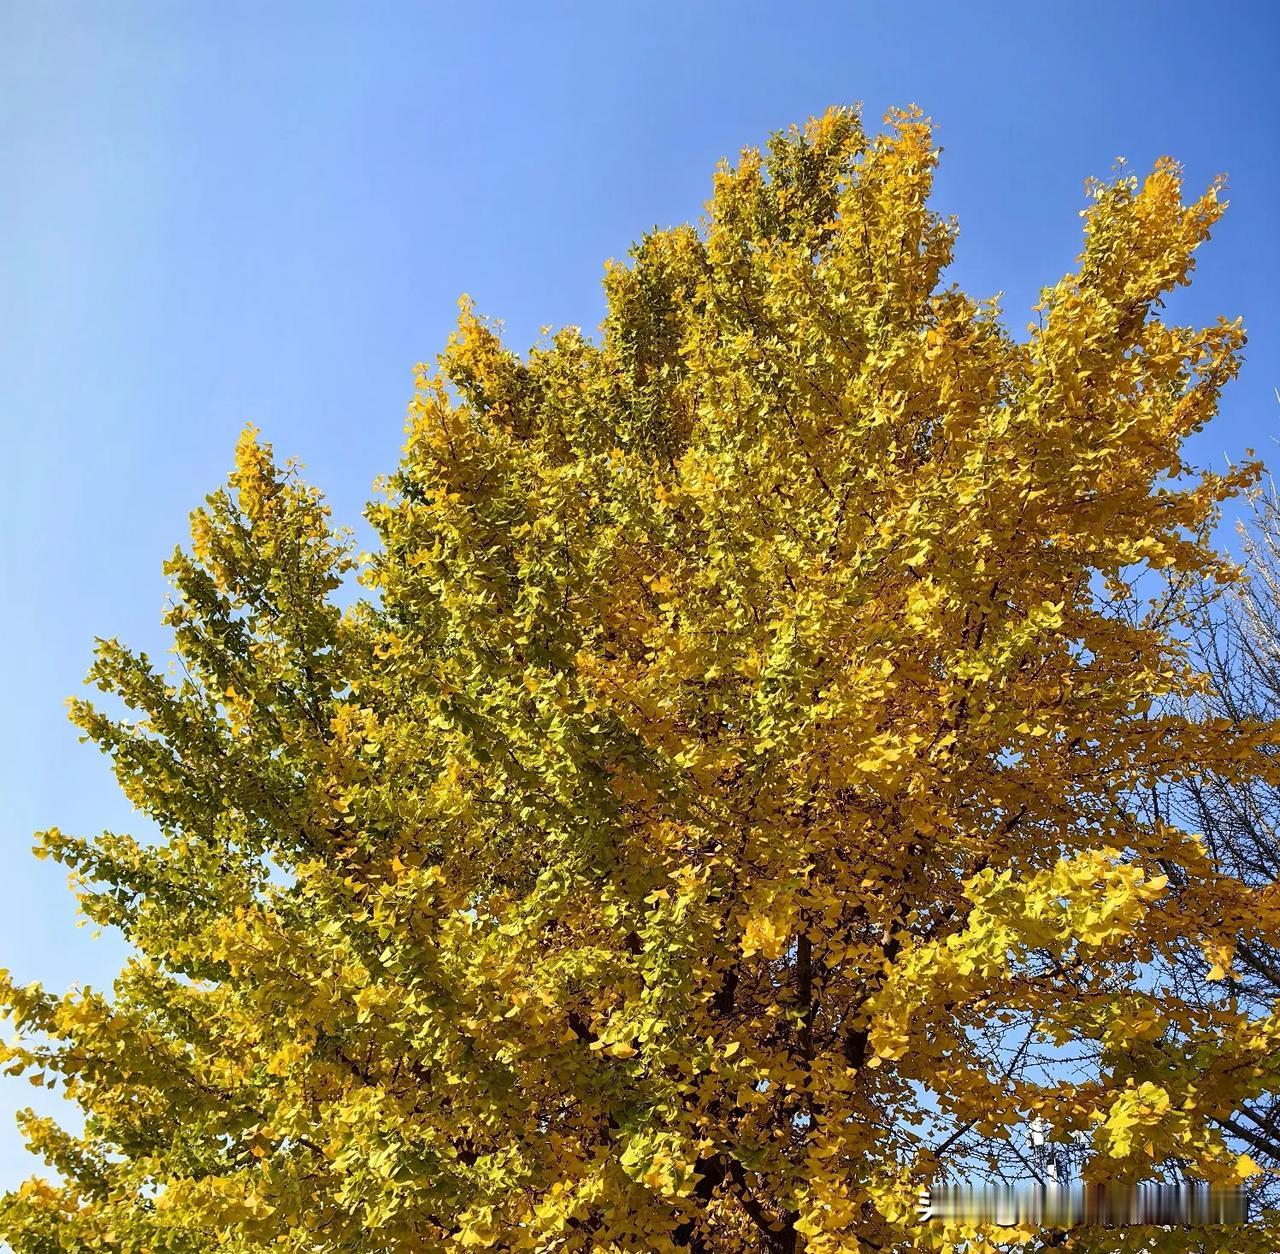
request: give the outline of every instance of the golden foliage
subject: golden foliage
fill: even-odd
[[[1217,187],[1185,205],[1176,165],[1090,187],[1079,268],[1045,290],[1027,339],[1011,337],[995,309],[942,284],[956,230],[927,207],[937,153],[926,120],[907,110],[869,139],[853,111],[837,109],[718,172],[705,226],[652,233],[607,274],[608,314],[598,344],[569,329],[520,358],[467,306],[436,371],[422,369],[401,465],[368,513],[381,541],[363,571],[369,594],[340,614],[334,596],[355,562],[317,495],[247,432],[229,486],[193,517],[193,551],[174,555],[176,676],[112,641],[101,643],[92,678],[137,713],[122,722],[75,702],[73,715],[165,838],[43,836],[42,849],[74,869],[87,916],[122,929],[136,950],[110,995],[4,988],[20,1032],[9,1069],[54,1077],[90,1118],[78,1137],[33,1119],[29,1137],[60,1175],[8,1197],[0,1225],[16,1251],[376,1250],[975,1250],[1033,1234],[915,1225],[915,1191],[936,1170],[1011,1144],[1032,1113],[1092,1137],[1095,1178],[1248,1175],[1215,1131],[1214,1117],[1278,1078],[1280,1024],[1149,984],[1153,960],[1192,937],[1225,973],[1236,936],[1280,931],[1280,902],[1213,873],[1193,836],[1137,817],[1132,796],[1155,780],[1266,771],[1270,729],[1194,723],[1165,701],[1195,686],[1177,639],[1190,583],[1233,576],[1205,541],[1220,502],[1257,472],[1199,473],[1182,459],[1182,442],[1210,418],[1245,338],[1238,322],[1188,330],[1158,316],[1222,209]],[[1120,616],[1111,603],[1149,569],[1164,591],[1142,616]],[[1191,1249],[1186,1232],[1143,1233],[1143,1248]],[[1234,1250],[1274,1248],[1266,1232],[1233,1238]]]

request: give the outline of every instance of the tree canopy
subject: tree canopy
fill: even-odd
[[[719,170],[703,223],[650,233],[604,278],[609,310],[597,339],[566,328],[520,356],[467,304],[437,367],[420,367],[402,460],[367,511],[378,544],[360,559],[315,490],[248,430],[228,483],[192,515],[192,544],[169,561],[174,666],[101,640],[90,677],[126,714],[74,700],[71,714],[162,836],[41,834],[38,850],[70,867],[87,916],[122,931],[133,951],[111,992],[3,984],[18,1034],[7,1067],[61,1088],[86,1114],[81,1131],[28,1115],[26,1136],[55,1170],[3,1200],[0,1232],[16,1250],[228,1250],[901,1251],[1044,1243],[1045,1233],[917,1222],[916,1192],[931,1177],[1015,1172],[1026,1121],[1088,1135],[1091,1180],[1244,1179],[1257,1168],[1223,1139],[1218,1119],[1278,1084],[1280,1016],[1160,981],[1161,960],[1194,943],[1220,978],[1240,938],[1277,943],[1280,894],[1212,863],[1201,841],[1138,799],[1181,780],[1275,778],[1270,725],[1197,714],[1185,633],[1193,590],[1237,577],[1208,539],[1222,502],[1256,478],[1252,462],[1220,475],[1186,462],[1182,442],[1211,418],[1245,341],[1238,321],[1187,329],[1160,316],[1223,208],[1218,185],[1186,203],[1175,163],[1089,186],[1079,267],[1046,289],[1025,337],[944,279],[957,228],[928,207],[937,151],[926,119],[904,110],[869,137],[855,111],[837,108]],[[1074,1248],[1197,1249],[1194,1231],[1137,1229]],[[1274,1250],[1274,1229],[1233,1233],[1233,1250]]]

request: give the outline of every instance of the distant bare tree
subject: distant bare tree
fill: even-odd
[[[1242,527],[1246,579],[1210,603],[1192,634],[1193,661],[1208,676],[1209,686],[1197,703],[1203,716],[1229,719],[1235,723],[1280,720],[1280,493],[1273,484],[1253,498],[1251,514]],[[1218,870],[1260,886],[1280,882],[1280,784],[1257,774],[1246,784],[1215,779],[1188,782],[1152,804],[1167,806],[1167,816],[1183,828],[1200,833]],[[1235,998],[1242,1012],[1265,1014],[1280,1003],[1280,950],[1242,938],[1236,945],[1232,974],[1224,982],[1206,979],[1209,963],[1192,941],[1188,943],[1181,966],[1171,973],[1183,991],[1199,982],[1206,1002]],[[1280,1095],[1270,1091],[1221,1120],[1225,1130],[1263,1166],[1280,1168]]]

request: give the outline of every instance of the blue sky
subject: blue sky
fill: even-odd
[[[944,152],[935,205],[961,219],[954,278],[979,297],[1003,291],[1009,324],[1021,330],[1040,287],[1068,270],[1078,247],[1084,177],[1108,174],[1118,154],[1140,172],[1163,152],[1183,160],[1193,189],[1225,170],[1233,204],[1174,311],[1186,321],[1242,314],[1252,336],[1244,372],[1196,452],[1219,463],[1253,445],[1279,465],[1280,163],[1276,153],[1280,7],[1270,3],[790,3],[508,4],[150,3],[44,2],[0,5],[0,147],[7,177],[0,207],[0,410],[5,450],[0,508],[0,666],[7,698],[0,729],[0,965],[53,986],[109,983],[121,948],[78,929],[61,870],[30,858],[31,832],[53,824],[78,832],[136,827],[104,764],[66,724],[62,701],[80,687],[94,635],[113,635],[163,655],[161,562],[184,536],[186,514],[226,474],[237,432],[250,419],[328,493],[340,522],[356,523],[374,476],[393,468],[415,364],[440,350],[465,291],[523,348],[547,325],[598,322],[602,265],[646,229],[698,216],[717,160],[833,103],[862,101],[872,123],[890,106],[916,102],[933,116]],[[10,1112],[43,1096],[20,1081],[0,1078],[0,1188],[28,1174]]]

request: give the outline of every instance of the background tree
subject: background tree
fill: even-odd
[[[193,546],[171,560],[176,668],[167,675],[114,641],[101,642],[91,677],[134,711],[120,720],[77,702],[72,714],[163,834],[157,843],[45,833],[40,848],[74,869],[87,915],[122,929],[136,950],[110,994],[4,987],[20,1032],[10,1067],[60,1084],[88,1115],[81,1135],[28,1119],[31,1142],[58,1170],[6,1199],[0,1227],[16,1250],[812,1250],[963,1248],[1039,1236],[915,1225],[916,1186],[1015,1143],[1029,1117],[1091,1136],[1095,1178],[1249,1176],[1216,1122],[1276,1086],[1280,1019],[1154,989],[1146,974],[1184,944],[1275,943],[1280,901],[1212,863],[1199,841],[1131,800],[1150,780],[1273,778],[1267,729],[1171,709],[1197,685],[1180,639],[1194,604],[1179,588],[1231,576],[1204,538],[1220,503],[1256,472],[1197,473],[1180,452],[1237,369],[1241,327],[1176,328],[1157,313],[1221,211],[1216,188],[1184,205],[1176,165],[1091,188],[1080,268],[1046,290],[1028,340],[1013,340],[994,308],[941,283],[956,231],[927,208],[937,150],[920,115],[901,112],[872,140],[850,110],[835,110],[718,173],[705,225],[652,233],[606,276],[608,312],[598,344],[569,329],[519,358],[467,306],[436,373],[423,369],[400,466],[368,513],[380,540],[363,573],[369,594],[340,614],[334,598],[355,563],[317,496],[248,432],[229,485],[193,516]],[[1117,618],[1106,600],[1139,567],[1169,572],[1174,593],[1140,621]],[[1105,1248],[1196,1248],[1194,1233],[1108,1234]],[[1273,1250],[1274,1231],[1233,1235],[1234,1250]]]
[[[1251,494],[1251,511],[1242,527],[1245,578],[1224,591],[1207,589],[1201,613],[1194,620],[1191,642],[1196,667],[1204,676],[1203,690],[1186,699],[1182,708],[1192,717],[1227,721],[1241,728],[1280,721],[1280,498],[1272,487]],[[1280,793],[1273,773],[1260,773],[1244,778],[1223,778],[1210,773],[1187,777],[1151,793],[1148,806],[1154,813],[1162,810],[1183,827],[1202,834],[1214,870],[1275,895],[1280,877]],[[1280,1001],[1280,950],[1271,939],[1251,933],[1224,941],[1219,948],[1205,948],[1190,936],[1176,950],[1166,976],[1183,996],[1198,988],[1207,1004],[1245,1015],[1266,1013]],[[1232,1137],[1273,1172],[1280,1167],[1280,1109],[1274,1089],[1266,1089],[1219,1120]],[[1274,1205],[1278,1180],[1269,1179],[1259,1196]]]

